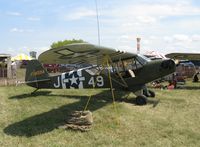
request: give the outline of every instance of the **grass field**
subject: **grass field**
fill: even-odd
[[[164,147],[173,146],[200,146],[200,83],[196,84],[188,82],[187,87],[182,89],[169,91],[167,90],[156,90],[156,98],[160,102],[156,105],[154,105],[157,100],[152,100],[145,106],[136,106],[133,101],[134,95],[130,95],[127,102],[116,102],[117,111],[113,110],[112,99],[110,91],[96,90],[87,91],[83,90],[40,90],[33,96],[29,94],[35,89],[26,86],[12,87],[0,87],[0,147],[9,146],[34,146],[38,147],[43,146],[67,146],[71,147],[86,146],[125,146],[129,147],[136,146],[166,146]],[[90,94],[94,95],[89,105],[89,110],[93,111],[94,123],[90,132],[83,132],[68,130],[58,127],[63,125],[69,113],[75,110],[82,110],[86,103],[88,97]],[[123,97],[129,93],[124,92],[114,92],[117,98]]]

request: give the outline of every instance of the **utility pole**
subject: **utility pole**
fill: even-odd
[[[95,0],[96,10],[96,16],[97,22],[98,36],[98,44],[100,47],[100,32],[99,19],[98,9],[98,5],[97,0]]]

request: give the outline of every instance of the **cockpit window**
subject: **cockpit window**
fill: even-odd
[[[138,59],[137,61],[137,58],[133,60],[133,70],[135,70],[141,68],[143,64],[141,62],[140,63]]]
[[[129,70],[133,70],[134,71],[139,69],[143,67],[143,65],[144,65],[151,61],[150,59],[145,57],[145,56],[138,54],[138,55],[128,59],[123,60],[115,61],[112,66],[113,72],[119,71],[120,72],[124,72]]]

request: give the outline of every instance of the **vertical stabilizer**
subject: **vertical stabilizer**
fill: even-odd
[[[27,83],[31,83],[38,82],[49,79],[48,77],[49,77],[48,73],[43,67],[41,63],[37,60],[30,60],[26,68],[26,73],[25,82]]]

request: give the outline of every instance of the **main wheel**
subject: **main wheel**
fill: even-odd
[[[147,98],[143,95],[139,96],[137,96],[136,99],[136,104],[139,105],[146,105],[147,103]]]

